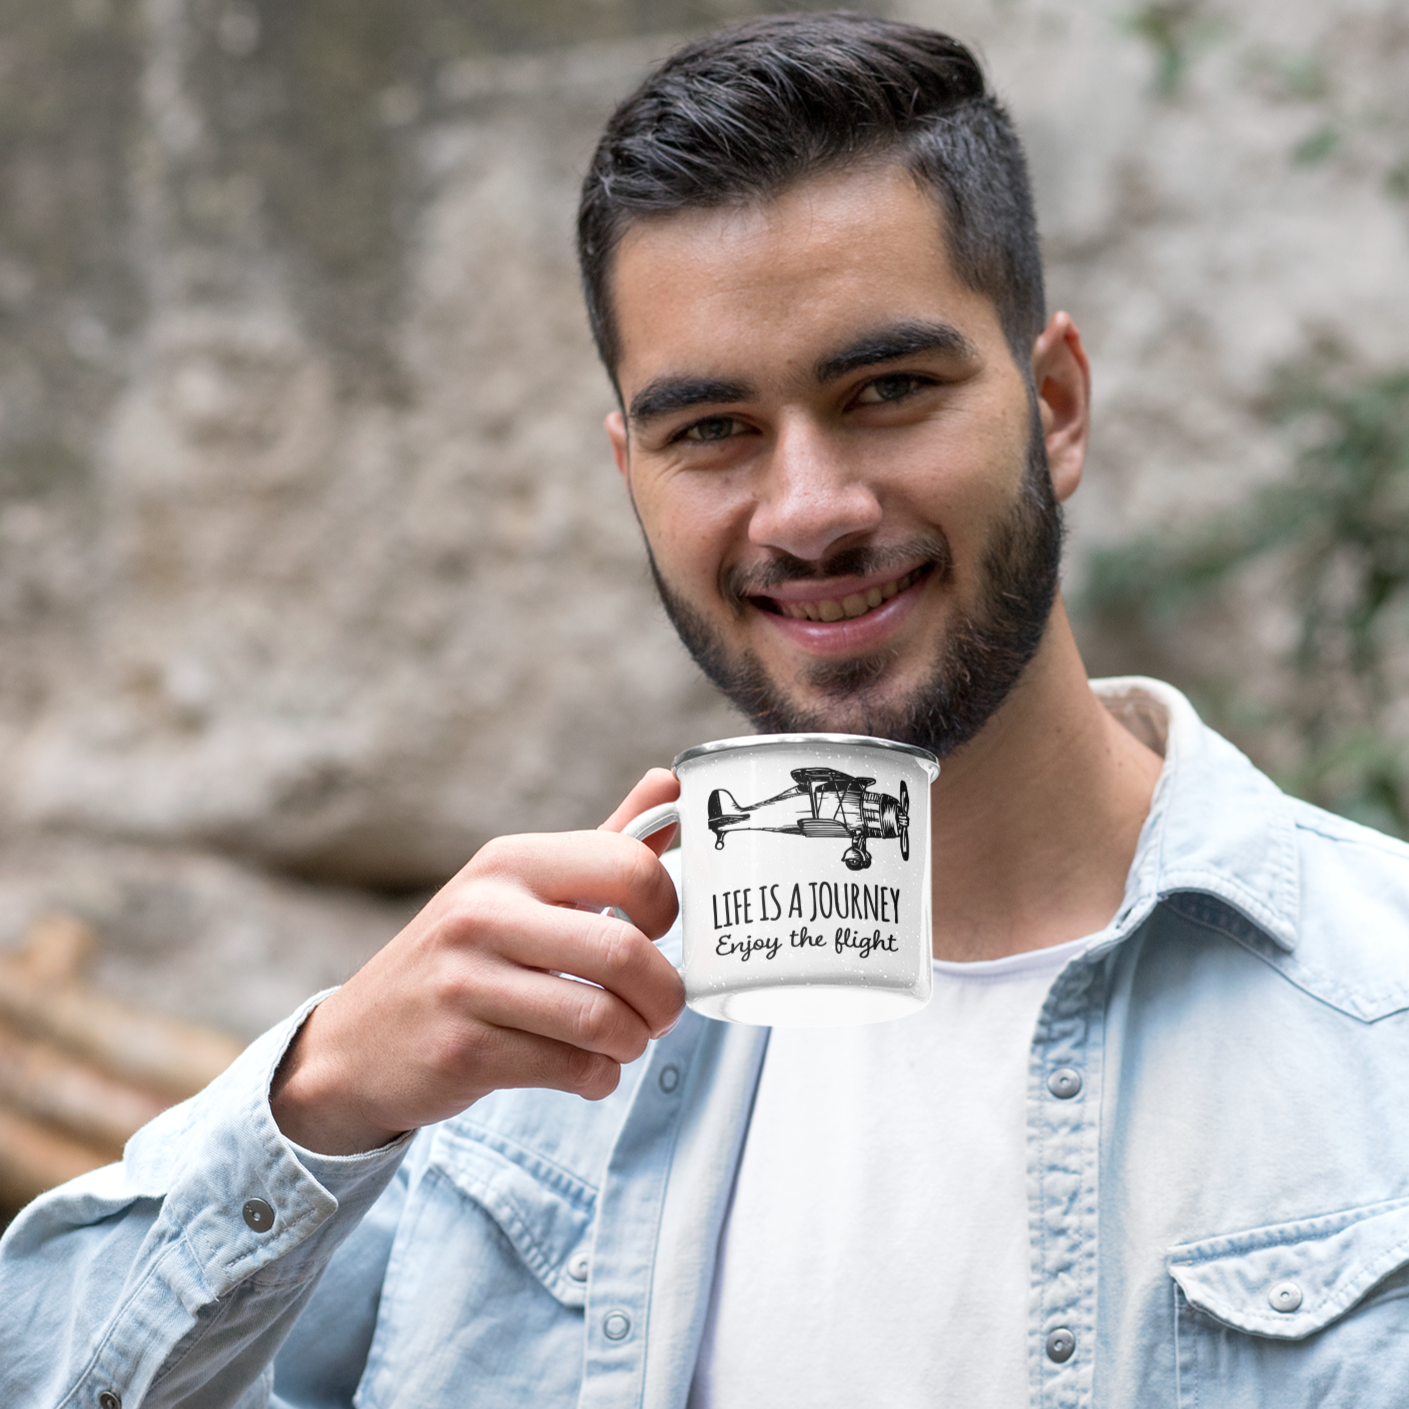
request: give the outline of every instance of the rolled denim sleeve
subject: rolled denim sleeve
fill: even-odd
[[[262,1406],[270,1394],[273,1358],[333,1254],[393,1178],[410,1137],[369,1154],[342,1158],[309,1155],[282,1136],[269,1109],[268,1090],[276,1066],[319,994],[281,1025],[258,1039],[205,1091],[162,1114],[129,1140],[123,1161],[94,1171],[39,1198],[18,1217],[0,1244],[0,1381],[3,1403],[49,1407],[97,1405],[105,1391],[130,1408]],[[256,1199],[273,1211],[271,1219],[244,1213]]]

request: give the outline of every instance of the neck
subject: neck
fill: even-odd
[[[931,793],[935,958],[964,961],[996,958],[1076,939],[1103,929],[1120,907],[1131,862],[1162,765],[1159,756],[1124,730],[1091,692],[1063,605],[1058,601],[1042,644],[1014,692],[976,738],[948,758]]]

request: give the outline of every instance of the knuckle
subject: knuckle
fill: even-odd
[[[496,964],[487,952],[486,936],[477,918],[450,930],[426,971],[426,983],[438,1012],[453,1022],[478,1012],[480,996],[495,982]]]
[[[603,1064],[599,1078],[592,1087],[582,1093],[585,1099],[600,1100],[611,1094],[619,1084],[621,1072],[621,1066],[612,1060]]]
[[[609,916],[603,916],[598,926],[595,940],[599,953],[599,964],[607,986],[614,989],[618,983],[628,979],[640,969],[643,959],[642,946],[649,943],[634,927]]]
[[[434,1014],[444,1024],[446,1033],[458,1030],[458,1021],[469,1009],[475,990],[470,963],[455,949],[449,949],[436,954],[424,977],[425,991]]]
[[[608,1004],[597,991],[589,990],[578,1001],[572,1024],[573,1040],[578,1047],[595,1050],[609,1042],[615,1024]]]
[[[482,875],[491,875],[496,874],[507,868],[513,848],[512,839],[505,837],[496,837],[484,843],[474,855],[471,866],[474,873]]]
[[[489,879],[519,883],[531,859],[532,839],[521,835],[493,837],[476,852],[469,868],[472,874]]]
[[[468,987],[459,973],[447,966],[431,977],[427,984],[432,1011],[442,1025],[448,1017],[450,1025],[441,1028],[444,1035],[435,1044],[434,1050],[443,1045],[451,1045],[457,1040],[458,1034],[454,1019],[466,1010],[469,993]]]
[[[469,1022],[444,1031],[427,1043],[423,1059],[437,1078],[446,1083],[454,1083],[490,1064],[492,1057],[493,1037],[488,1029],[476,1022]]]
[[[515,922],[516,897],[504,887],[492,883],[464,889],[452,899],[445,912],[442,921],[447,938],[460,948],[479,948],[492,942],[493,938],[509,931]]]
[[[574,1047],[568,1054],[566,1075],[569,1089],[584,1096],[599,1096],[607,1094],[614,1088],[619,1077],[619,1065],[609,1058]]]
[[[623,1032],[621,1039],[620,1061],[628,1062],[634,1061],[643,1055],[649,1044],[649,1034],[641,1024],[632,1024],[628,1031]]]
[[[574,1038],[576,1045],[599,1054],[609,1054],[614,1057],[629,1059],[640,1052],[633,1050],[638,1044],[635,1029],[639,1024],[634,1024],[619,1002],[600,990],[589,990],[589,996],[580,1003],[574,1025]]]

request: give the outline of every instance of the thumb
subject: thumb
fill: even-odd
[[[599,829],[620,832],[631,821],[650,808],[678,799],[680,792],[679,782],[671,771],[661,768],[652,768],[647,772]],[[667,849],[678,829],[674,827],[665,827],[644,841],[658,856]]]

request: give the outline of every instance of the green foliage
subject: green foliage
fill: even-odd
[[[1202,0],[1149,0],[1124,18],[1124,25],[1130,31],[1147,42],[1153,51],[1155,62],[1154,88],[1157,95],[1167,101],[1180,93],[1195,51],[1219,35],[1224,27],[1204,14]]]
[[[1342,135],[1340,131],[1334,124],[1328,122],[1322,124],[1305,138],[1294,148],[1292,156],[1293,162],[1298,165],[1312,165],[1323,161],[1333,153],[1340,144]]]
[[[1330,88],[1323,65],[1318,56],[1302,53],[1293,53],[1283,57],[1276,67],[1287,95],[1306,101],[1317,101],[1326,99],[1330,93]]]
[[[1286,369],[1277,376],[1265,410],[1294,441],[1293,471],[1286,481],[1261,489],[1239,508],[1178,534],[1151,536],[1093,554],[1084,607],[1099,621],[1167,635],[1190,609],[1262,559],[1275,562],[1300,626],[1282,666],[1292,685],[1286,704],[1274,709],[1256,705],[1240,686],[1206,678],[1191,682],[1224,722],[1288,731],[1297,740],[1299,757],[1281,778],[1291,789],[1325,806],[1409,836],[1409,740],[1395,732],[1393,668],[1404,654],[1409,616],[1409,369],[1348,382],[1326,356]]]

